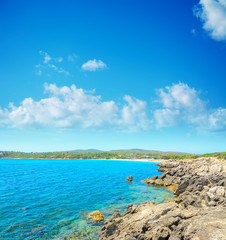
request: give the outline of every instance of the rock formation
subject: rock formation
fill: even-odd
[[[147,202],[137,206],[131,204],[127,206],[127,211],[122,215],[116,213],[108,220],[107,220],[99,233],[100,240],[157,240],[226,240],[226,161],[210,158],[208,159],[202,158],[194,160],[169,161],[159,166],[159,171],[164,173],[159,178],[156,176],[145,179],[145,183],[159,186],[170,187],[174,189],[175,199],[170,199],[167,203],[156,205],[152,202]]]
[[[131,174],[130,176],[126,178],[126,181],[131,182],[133,181],[133,178]]]

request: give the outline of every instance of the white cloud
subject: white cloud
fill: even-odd
[[[173,110],[166,108],[164,109],[158,109],[154,111],[154,116],[156,123],[156,127],[158,128],[169,127],[173,127],[177,125],[178,123],[178,118],[180,113],[179,110]]]
[[[102,70],[106,68],[107,68],[107,66],[103,61],[94,59],[95,60],[90,60],[87,62],[83,64],[81,68],[85,71],[91,71]]]
[[[154,115],[155,123],[157,127],[164,127],[175,126],[180,123],[185,123],[192,127],[196,128],[199,132],[206,131],[226,131],[226,108],[211,109],[207,109],[205,101],[201,100],[197,92],[194,88],[190,88],[187,84],[179,83],[163,89],[158,90],[159,97],[159,101],[162,105],[162,107],[154,111]]]
[[[44,57],[43,63],[44,62],[46,64],[52,59],[47,52],[39,51],[40,55],[43,55]]]
[[[146,112],[146,108],[147,104],[146,102],[135,98],[133,98],[130,96],[127,95],[123,97],[126,102],[127,103],[123,106],[121,114],[122,116],[121,121],[122,125],[129,126],[133,126],[133,128],[134,130],[138,128],[141,129],[146,129],[150,128],[150,124],[153,122],[150,120],[148,120]]]
[[[0,124],[5,124],[11,127],[16,128],[39,127],[62,127],[85,128],[114,128],[126,130],[132,130],[145,127],[146,121],[146,103],[137,99],[133,99],[129,96],[125,97],[126,104],[120,109],[119,104],[113,101],[101,101],[101,97],[93,95],[93,92],[87,92],[82,89],[78,89],[74,84],[70,87],[58,87],[54,84],[45,84],[45,92],[50,94],[50,97],[39,100],[41,101],[36,101],[31,98],[24,99],[20,106],[17,107],[10,103],[10,109],[0,110]]]
[[[200,0],[199,4],[194,8],[194,14],[199,18],[200,18],[203,23],[203,27],[210,35],[213,39],[218,40],[226,40],[226,0]]]
[[[77,88],[74,84],[70,87],[64,86],[59,88],[54,84],[45,84],[44,86],[47,97],[37,101],[31,98],[25,98],[19,106],[10,103],[8,109],[0,109],[0,126],[6,126],[14,128],[41,127],[60,128],[91,129],[114,129],[124,131],[150,130],[163,128],[176,127],[183,125],[187,125],[192,128],[196,129],[199,133],[216,132],[226,132],[226,108],[208,109],[205,101],[200,98],[198,92],[194,89],[183,83],[179,83],[157,90],[159,107],[154,109],[148,109],[147,102],[127,95],[123,99],[123,103],[112,101],[103,101],[100,96],[96,95],[94,91],[87,91]]]
[[[212,130],[218,129],[216,130],[221,131],[223,130],[224,131],[226,127],[226,109],[224,108],[218,108],[218,109],[212,112],[208,117],[209,129]]]
[[[204,102],[199,98],[196,90],[183,83],[178,83],[180,84],[174,84],[170,87],[165,87],[165,89],[161,89],[159,90],[160,100],[162,103],[164,107],[175,108],[181,108],[192,109],[194,112],[194,109],[202,110],[204,106]]]
[[[37,69],[36,74],[38,75],[42,75],[42,73],[46,71],[48,72],[48,76],[50,75],[51,71],[53,72],[62,73],[66,75],[70,75],[70,73],[60,66],[58,66],[61,62],[62,64],[63,59],[62,57],[54,58],[50,57],[50,56],[47,52],[39,51],[40,55],[44,57],[43,59],[43,63],[42,64],[38,64],[34,67]]]

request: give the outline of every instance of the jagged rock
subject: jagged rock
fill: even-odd
[[[182,235],[183,239],[187,239],[208,240],[222,240],[226,239],[226,210],[221,207],[217,208],[210,208],[199,212],[199,215],[197,215],[181,222],[176,231],[176,235]]]
[[[94,211],[88,214],[88,218],[89,218],[97,222],[103,222],[104,216],[99,210],[95,210],[97,211]]]
[[[175,177],[168,175],[166,175],[164,179],[163,177],[163,180],[166,186],[167,186],[171,185],[174,181]]]
[[[202,157],[202,159],[175,161],[169,161],[160,165],[159,172],[163,172],[162,176],[158,178],[157,176],[145,179],[144,182],[160,186],[177,186],[175,190],[176,198],[167,203],[156,205],[150,202],[135,206],[131,204],[127,206],[127,211],[122,215],[118,214],[114,214],[110,219],[105,222],[104,226],[99,233],[100,240],[156,240],[226,240],[226,173],[226,162],[213,158],[207,159]]]
[[[189,184],[189,181],[185,181],[181,183],[176,190],[175,194],[177,195],[177,196],[185,191]]]
[[[126,178],[126,181],[131,182],[133,181],[133,178],[131,174],[130,176]]]
[[[167,176],[168,172],[165,172],[158,178],[163,179]],[[156,179],[157,179],[157,178],[156,177]]]
[[[137,206],[133,206],[128,209],[121,217],[117,218],[111,218],[106,222],[99,233],[99,237],[103,240],[108,239],[108,240],[113,239],[121,240],[128,239],[137,239],[135,236],[139,235],[144,233],[146,228],[148,228],[149,224],[153,222],[153,223],[159,219],[164,215],[166,215],[169,211],[177,209],[177,204],[173,203],[157,205],[152,204],[154,203],[148,202],[150,203],[145,203]],[[127,236],[125,239],[125,233]]]
[[[152,176],[154,177],[149,177],[143,181],[147,184],[153,184],[154,183],[157,178],[158,180],[158,176]]]
[[[162,179],[156,179],[154,182],[154,184],[160,186],[164,186],[165,185]]]

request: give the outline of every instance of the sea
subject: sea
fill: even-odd
[[[162,175],[157,171],[158,167],[152,162],[124,161],[104,160],[79,160],[57,159],[0,159],[0,239],[9,240],[47,240],[51,239],[56,240],[67,240],[71,239],[94,240],[98,240],[98,232],[104,223],[96,223],[90,220],[87,216],[89,212],[96,210],[101,211],[104,215],[104,221],[116,212],[124,213],[127,205],[131,203],[136,205],[148,201],[154,200],[156,204],[166,202],[168,198],[173,198],[173,193],[166,188],[150,186],[146,185],[142,180],[153,175]],[[133,182],[129,183],[125,180],[129,175],[133,175]]]

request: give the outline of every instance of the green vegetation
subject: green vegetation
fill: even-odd
[[[209,153],[201,155],[204,157],[217,157],[218,159],[222,159],[226,160],[226,152],[217,152],[213,153]]]
[[[42,159],[52,159],[50,158],[59,159],[114,159],[168,159],[184,159],[188,158],[207,157],[216,157],[220,159],[226,159],[226,152],[220,152],[203,154],[203,155],[183,153],[169,152],[158,152],[128,151],[121,151],[99,152],[62,152],[49,152],[33,153],[29,153],[9,151],[0,151],[0,158],[12,158],[33,159],[31,158],[37,159],[41,158]]]
[[[3,151],[1,152],[0,153],[0,158],[20,158],[24,159],[29,158],[29,159],[33,158],[36,159],[40,158],[47,159],[51,158],[58,159],[65,159],[63,158],[70,159],[129,159],[133,158],[138,159],[176,159],[195,158],[201,155],[199,155],[183,153],[167,152],[153,152],[131,151],[125,151],[119,152],[121,151],[99,152],[53,152],[31,153],[18,152],[8,151]]]

